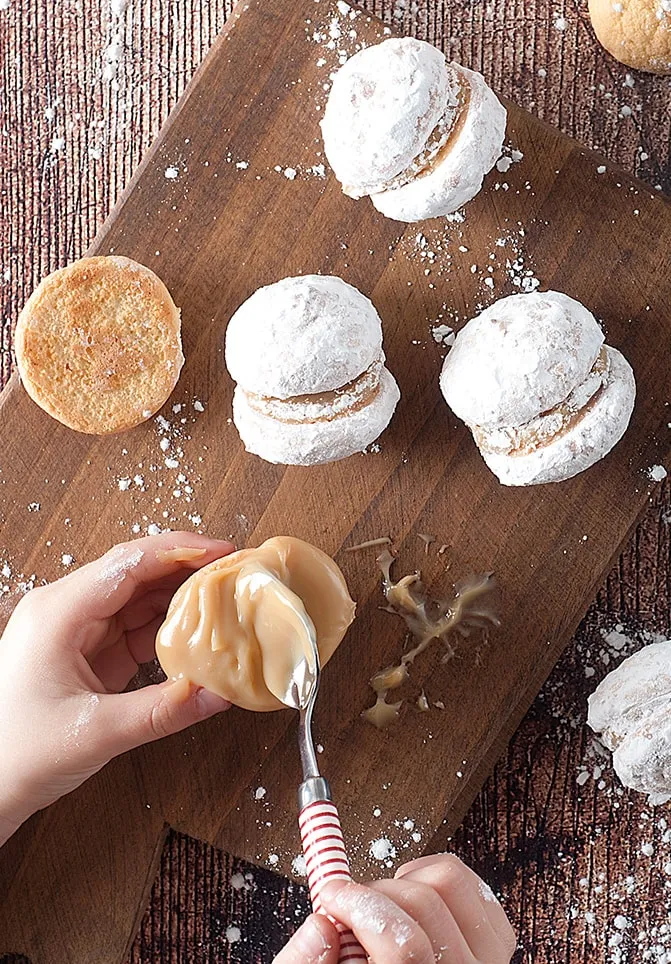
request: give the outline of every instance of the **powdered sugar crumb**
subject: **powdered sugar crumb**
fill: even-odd
[[[491,903],[499,903],[493,891],[489,885],[484,881],[480,879],[478,886],[479,892],[484,901]]]
[[[370,855],[376,860],[381,862],[385,862],[395,857],[397,852],[395,847],[391,841],[386,837],[381,837],[376,840],[372,841],[369,848]]]
[[[667,476],[667,471],[660,463],[649,467],[647,471],[647,474],[650,480],[654,482],[662,482]]]

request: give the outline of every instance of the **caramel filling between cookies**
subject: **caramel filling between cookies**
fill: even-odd
[[[378,359],[358,377],[342,387],[332,391],[295,396],[285,399],[280,399],[246,392],[246,398],[250,408],[265,416],[287,424],[329,422],[356,412],[369,405],[378,395],[380,388],[380,378],[384,360]]]
[[[448,103],[447,108],[431,133],[423,150],[416,156],[405,170],[381,186],[380,192],[397,189],[416,179],[429,175],[443,162],[452,149],[463,129],[466,119],[470,102],[471,89],[467,78],[458,75],[458,90],[456,96],[456,103]]]
[[[527,455],[553,442],[574,428],[597,403],[609,379],[610,367],[607,349],[603,346],[586,379],[575,388],[564,401],[521,426],[507,426],[490,430],[477,426],[472,427],[473,435],[480,450],[487,453],[520,456]]]

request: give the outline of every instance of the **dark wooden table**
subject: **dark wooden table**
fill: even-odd
[[[519,962],[546,964],[585,961],[612,964],[671,961],[671,807],[650,807],[644,797],[623,791],[585,723],[587,697],[601,677],[625,655],[669,629],[671,591],[669,486],[663,483],[630,544],[453,841],[453,849],[485,877],[500,894],[520,936]],[[12,328],[21,305],[41,276],[82,254],[230,11],[229,0],[129,0],[60,0],[0,0],[0,369],[3,382],[12,370]],[[671,81],[627,71],[601,50],[591,33],[586,5],[563,0],[368,0],[363,6],[405,31],[440,45],[449,56],[481,71],[498,91],[670,194]],[[170,832],[140,931],[130,953],[131,964],[204,964],[208,962],[268,962],[307,912],[306,893],[269,871],[252,868],[198,841]]]

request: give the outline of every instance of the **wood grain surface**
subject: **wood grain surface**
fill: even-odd
[[[456,847],[503,890],[512,917],[520,920],[521,960],[611,960],[624,948],[633,960],[666,938],[653,930],[664,918],[665,868],[670,854],[661,812],[616,791],[608,769],[594,781],[594,747],[581,729],[585,694],[622,650],[621,636],[602,637],[622,619],[625,623],[624,649],[640,641],[643,630],[666,629],[668,621],[668,528],[663,489],[650,515],[603,592],[560,673],[555,675],[464,825]],[[79,253],[115,188],[112,169],[120,178],[138,155],[208,38],[216,5],[133,8],[126,14],[116,81],[95,78],[100,56],[113,37],[103,23],[97,49],[82,41],[77,8],[61,4],[49,18],[46,8],[15,5],[0,13],[3,45],[3,143],[9,164],[3,164],[2,263],[9,321],[33,278]],[[661,184],[668,138],[667,81],[636,77],[634,87],[624,86],[627,77],[592,44],[581,13],[525,7],[517,19],[508,7],[459,6],[448,11],[434,4],[429,11],[408,9],[402,25],[431,39],[458,35],[459,39],[445,48],[464,62],[483,67],[492,83],[524,103],[525,89],[531,90],[538,109],[571,129],[622,162],[635,162]],[[164,861],[161,880],[152,897],[153,916],[146,918],[133,954],[135,960],[214,960],[226,949],[232,960],[266,960],[270,945],[240,916],[241,941],[227,941],[225,929],[205,947],[197,922],[205,895],[190,904],[189,874],[199,860],[211,860],[212,874],[226,865],[202,845],[184,846],[184,838],[170,837],[165,855],[184,853],[183,861]],[[209,887],[209,916],[231,921],[240,911]],[[382,832],[393,834],[396,815],[380,803]],[[168,912],[175,914],[175,894],[184,910],[181,926],[165,927]],[[44,150],[25,151],[26,130]],[[618,913],[630,926],[614,926]],[[130,81],[139,78],[139,95]],[[53,121],[42,115],[53,108]]]

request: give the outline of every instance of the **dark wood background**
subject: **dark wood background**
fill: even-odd
[[[671,808],[649,806],[645,798],[623,791],[584,724],[586,698],[601,677],[626,653],[670,628],[669,540],[671,517],[668,485],[661,484],[649,512],[568,649],[452,842],[455,850],[497,888],[520,935],[519,962],[664,962],[671,938],[665,929],[671,888]],[[11,370],[11,331],[21,304],[42,275],[82,254],[229,13],[225,0],[134,0],[116,21],[106,0],[10,0],[7,10],[0,1],[0,295],[2,299],[0,354],[3,381]],[[498,91],[639,175],[651,185],[670,192],[669,161],[671,120],[669,80],[627,72],[600,49],[591,32],[585,4],[508,0],[457,0],[449,5],[439,0],[363,3],[372,13],[442,47],[450,56],[482,71]],[[151,899],[129,959],[135,964],[161,962],[268,961],[307,911],[305,893],[268,871],[251,868],[197,841],[169,832]]]

